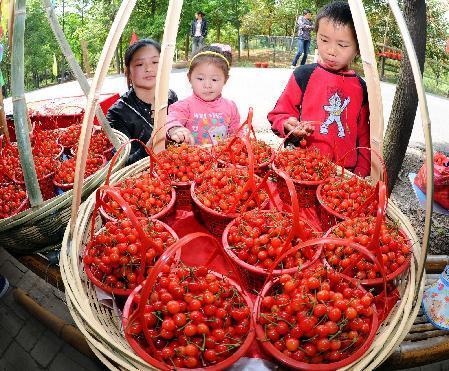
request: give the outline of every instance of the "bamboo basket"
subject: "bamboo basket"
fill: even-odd
[[[143,370],[154,369],[135,354],[124,338],[120,320],[116,313],[99,302],[93,286],[86,278],[81,257],[84,247],[89,239],[91,218],[95,201],[93,194],[80,206],[80,198],[74,198],[72,208],[72,220],[65,232],[61,254],[60,267],[69,309],[77,325],[85,336],[92,349],[102,362],[111,369]],[[410,242],[413,254],[410,265],[410,269],[395,279],[400,298],[378,330],[374,341],[363,357],[344,368],[354,370],[372,370],[386,360],[405,337],[412,325],[420,307],[424,286],[424,267],[429,239],[432,208],[433,182],[431,178],[427,185],[427,205],[423,239],[421,243],[407,218],[392,201],[388,204],[387,215],[390,219],[397,220]],[[377,108],[371,110],[371,146],[381,153],[383,129],[382,105],[374,51],[366,15],[361,0],[349,0],[359,41],[362,60],[368,88],[370,105]],[[426,164],[429,176],[433,174],[432,147],[430,132],[430,123],[422,81],[417,60],[409,34],[396,0],[389,0],[389,4],[399,25],[412,66],[419,98],[427,155]],[[109,50],[113,50],[134,5],[136,0],[124,0],[107,40]],[[166,29],[174,29],[176,36],[176,28],[172,25],[178,23],[182,0],[171,0],[166,19]],[[142,171],[149,165],[142,160],[137,163],[116,173],[111,180],[116,181],[122,177]],[[94,95],[90,94],[83,126],[88,127],[93,117]],[[97,71],[92,86],[92,90],[98,89],[97,84],[101,86],[105,73]],[[164,87],[168,78],[169,68],[159,71],[158,79],[164,79]],[[104,51],[99,66],[107,66],[110,61]],[[375,181],[381,176],[378,168],[372,168],[372,175]],[[80,150],[85,151],[89,144],[89,135],[83,142]],[[81,156],[77,168],[83,170],[85,159]],[[169,62],[162,60],[159,66],[171,66]],[[156,120],[155,133],[162,123]],[[165,45],[166,35],[164,34],[163,50],[170,45]],[[96,229],[100,229],[99,220],[95,220]],[[82,134],[83,139],[89,131],[85,130]],[[164,102],[163,98],[159,97],[156,102]],[[157,104],[156,112],[162,108]]]
[[[23,254],[34,253],[46,248],[50,245],[54,245],[61,242],[65,229],[70,217],[70,206],[72,202],[73,189],[58,196],[53,197],[36,207],[27,209],[9,218],[0,220],[0,246],[1,246],[13,252]],[[103,182],[106,176],[108,167],[107,166],[102,169],[87,179],[83,186],[82,193],[82,198],[84,199]],[[129,144],[120,156],[115,165],[113,171],[115,171],[123,167],[128,157],[130,149]],[[115,130],[118,139],[122,144],[129,140],[125,135]]]

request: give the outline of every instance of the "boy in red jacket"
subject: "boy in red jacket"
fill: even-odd
[[[272,129],[278,136],[285,137],[292,129],[297,128],[292,134],[294,144],[310,145],[319,149],[321,153],[326,154],[335,162],[351,149],[370,146],[369,109],[366,84],[349,66],[359,51],[355,29],[348,3],[341,1],[335,1],[325,6],[317,16],[316,23],[317,45],[320,58],[320,63],[301,66],[294,71],[274,108],[267,116],[272,125]],[[371,167],[369,150],[359,149],[350,153],[346,158],[344,166],[358,175],[364,177],[369,176]],[[318,125],[301,124],[300,121],[314,121]]]

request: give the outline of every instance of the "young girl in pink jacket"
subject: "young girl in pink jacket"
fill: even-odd
[[[178,143],[196,144],[198,145],[213,144],[235,133],[240,124],[240,116],[236,105],[234,101],[222,97],[222,90],[228,79],[232,58],[230,47],[226,45],[212,45],[201,49],[192,57],[187,75],[193,91],[192,95],[171,105],[169,109],[166,127],[167,138]]]

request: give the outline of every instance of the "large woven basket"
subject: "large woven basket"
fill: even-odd
[[[7,219],[0,220],[0,246],[16,253],[33,253],[52,245],[59,244],[62,240],[65,229],[70,217],[70,208],[72,201],[73,190],[71,190],[52,198],[46,201],[36,208],[27,209]],[[107,171],[107,166],[86,180],[83,187],[82,194],[83,200],[104,181]],[[129,156],[130,144],[121,155],[114,167],[113,171],[121,169]],[[126,136],[118,131],[114,131],[120,142],[124,143],[128,140]]]
[[[80,257],[89,238],[91,218],[95,201],[92,194],[80,207],[79,200],[75,200],[72,209],[73,219],[65,232],[61,254],[60,266],[68,305],[75,322],[85,336],[93,351],[106,366],[112,369],[145,370],[153,368],[135,354],[126,341],[121,328],[119,314],[100,303],[93,285],[87,280]],[[412,325],[420,307],[424,286],[423,272],[430,232],[431,202],[433,190],[429,180],[427,207],[423,241],[421,246],[414,230],[406,216],[402,214],[398,207],[390,201],[387,211],[389,218],[398,221],[413,247],[410,269],[395,279],[400,298],[377,332],[375,339],[366,353],[359,359],[344,369],[355,370],[372,370],[386,360],[405,337]],[[373,46],[365,13],[360,0],[349,0],[357,32],[368,87],[370,104],[374,107],[371,117],[371,146],[378,150],[381,148],[383,129],[380,89]],[[168,76],[170,70],[182,2],[171,0],[168,8],[157,87],[156,104],[155,132],[166,118],[157,115],[167,111],[163,103],[167,96]],[[421,76],[411,40],[396,1],[388,0],[404,39],[404,43],[411,61],[419,98],[426,143],[428,173],[433,174],[432,165],[432,149],[429,120]],[[107,40],[108,48],[104,49],[98,65],[101,70],[96,72],[91,88],[97,91],[101,85],[119,38],[135,4],[136,0],[124,0],[119,10]],[[143,160],[132,166],[121,170],[114,175],[113,180],[117,181],[120,177],[141,172],[149,165]],[[83,125],[88,126],[88,115],[93,118],[94,93],[89,100]],[[376,177],[376,169],[372,173]],[[95,229],[100,228],[100,222]]]

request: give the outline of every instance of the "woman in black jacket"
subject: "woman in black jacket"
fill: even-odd
[[[154,120],[154,107],[156,80],[158,66],[161,49],[160,44],[151,39],[142,39],[129,46],[125,54],[125,73],[129,89],[108,111],[107,116],[112,128],[119,130],[131,139],[138,139],[145,143],[149,141],[153,130]],[[132,142],[130,156],[127,162],[128,165],[134,163],[148,155],[142,145],[136,142]],[[169,89],[168,106],[178,100],[177,95]]]

